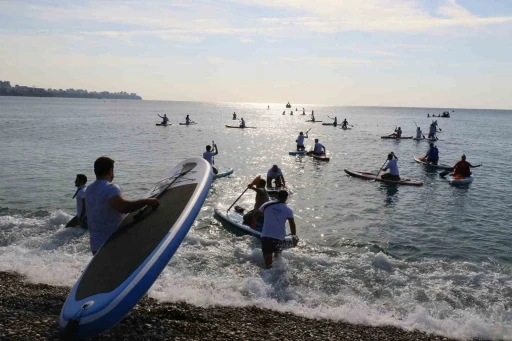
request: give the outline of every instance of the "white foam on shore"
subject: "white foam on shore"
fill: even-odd
[[[257,242],[248,237],[220,237],[204,229],[198,228],[191,231],[174,257],[150,290],[150,296],[161,301],[183,301],[200,306],[220,305],[233,306],[257,306],[314,318],[323,318],[367,325],[391,325],[410,330],[414,329],[460,339],[484,338],[512,340],[512,314],[510,310],[512,298],[510,269],[487,263],[477,264],[424,259],[417,262],[402,261],[381,253],[366,252],[361,254],[339,253],[303,241],[300,248],[285,251],[272,270],[262,270],[263,260]],[[25,218],[21,216],[0,216],[0,271],[15,271],[25,275],[32,282],[72,286],[90,259],[88,233],[81,229],[65,229],[64,224],[72,217],[58,210],[46,218]]]

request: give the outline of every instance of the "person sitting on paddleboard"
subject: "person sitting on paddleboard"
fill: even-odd
[[[460,161],[457,162],[454,166],[454,177],[460,176],[465,178],[470,176],[472,173],[471,174],[470,168],[476,168],[482,166],[482,164],[473,166],[468,161],[467,163],[465,154],[463,154]]]
[[[86,229],[88,228],[87,221],[86,211],[85,196],[87,177],[83,174],[76,174],[75,185],[78,188],[72,198],[72,199],[76,199],[77,214],[65,225],[66,228],[71,227],[80,226]]]
[[[304,141],[305,138],[309,138],[308,137],[307,131],[305,136],[302,131],[301,133],[300,131],[298,138],[296,139],[297,147],[297,151],[305,150]]]
[[[416,134],[416,139],[421,139],[423,135],[420,127],[417,127]]]
[[[234,112],[233,115],[233,120],[236,120],[237,119],[236,112]]]
[[[245,128],[246,127],[245,122],[243,118],[241,118],[240,126],[241,128]]]
[[[429,127],[429,131],[428,138],[431,139],[436,139],[435,135],[436,133],[436,127],[433,122]]]
[[[243,223],[246,225],[251,226],[253,216],[256,211],[265,203],[270,200],[268,193],[265,188],[266,186],[266,181],[263,179],[259,179],[256,185],[250,184],[246,187],[256,192],[255,203],[252,210],[246,213],[243,217]],[[264,219],[262,215],[257,221],[258,223],[262,224]]]
[[[342,128],[345,129],[346,129],[348,125],[348,122],[345,118],[344,121],[342,123]]]
[[[285,180],[281,170],[277,165],[273,165],[271,169],[268,170],[267,175],[267,185],[268,187],[272,187],[272,182],[274,179],[274,183],[276,188],[281,187],[285,187]]]
[[[396,156],[392,151],[388,156],[388,160],[386,164],[382,170],[386,172],[389,168],[389,173],[385,173],[381,175],[382,179],[399,181],[400,179],[398,167],[397,162],[398,158]]]
[[[206,146],[206,150],[203,154],[203,159],[204,159],[209,162],[212,167],[213,172],[214,174],[218,174],[218,170],[213,166],[213,157],[217,155],[218,155],[218,149],[216,144],[213,144],[214,152],[212,152],[212,146],[208,145]]]
[[[395,129],[395,132],[388,136],[392,137],[395,137],[400,138],[402,134],[402,130],[401,127],[399,127]]]
[[[326,150],[324,146],[320,143],[319,144],[319,139],[314,139],[315,143],[313,151],[310,151],[305,154],[310,155],[324,155],[326,154]]]
[[[299,240],[296,234],[296,227],[294,219],[293,210],[285,204],[288,196],[288,191],[281,190],[278,194],[277,201],[269,201],[264,204],[257,210],[253,216],[251,226],[255,228],[257,220],[262,214],[264,217],[264,221],[261,236],[261,240],[262,250],[265,266],[268,269],[272,267],[273,259],[273,255],[279,256],[282,249],[282,244],[285,239],[286,233],[286,221],[288,221],[290,226],[290,230],[293,240],[294,245],[297,245]]]
[[[185,122],[187,125],[191,123],[191,121],[188,114],[187,115],[185,119],[186,122]]]
[[[94,170],[97,180],[87,187],[85,199],[86,203],[90,238],[90,245],[93,256],[114,231],[127,214],[135,211],[146,206],[151,206],[155,207],[159,205],[159,201],[154,198],[150,198],[135,200],[128,200],[123,197],[119,186],[112,184],[114,177],[114,160],[105,156],[97,158],[94,164]]]
[[[432,143],[430,143],[430,147],[426,154],[423,158],[423,160],[433,165],[437,165],[438,164],[439,156],[439,152],[437,147]]]
[[[165,113],[164,116],[159,116],[161,115],[157,114],[161,119],[162,117],[162,121],[161,124],[163,125],[167,125],[167,124],[169,120],[166,115]]]

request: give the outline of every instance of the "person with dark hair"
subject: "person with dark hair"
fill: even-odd
[[[284,187],[286,186],[285,181],[283,174],[281,170],[277,165],[273,165],[268,171],[267,174],[267,178],[266,182],[268,187],[272,187],[272,181],[274,181],[275,187]]]
[[[85,199],[87,210],[91,249],[93,256],[114,231],[127,214],[135,211],[145,206],[159,206],[158,199],[150,198],[135,200],[128,200],[123,197],[119,186],[112,183],[114,176],[114,160],[106,156],[97,158],[94,164],[94,170],[96,177],[96,181],[87,188]]]
[[[476,168],[482,166],[482,164],[478,165],[473,165],[466,161],[466,157],[465,154],[463,154],[460,161],[457,162],[454,166],[454,173],[453,171],[454,176],[458,176],[463,177],[465,178],[470,176],[471,174],[470,168]]]
[[[87,178],[84,174],[76,174],[75,185],[78,188],[73,196],[73,199],[77,198],[76,199],[77,214],[65,225],[66,228],[71,227],[80,226],[87,229],[88,228],[86,212],[85,195],[86,188]]]
[[[162,121],[161,124],[163,125],[167,125],[169,120],[167,116],[166,115],[165,113],[164,116],[159,116],[161,115],[157,114],[161,119],[162,117]]]
[[[430,147],[426,154],[422,159],[428,163],[433,165],[437,165],[439,160],[439,153],[438,148],[433,144],[435,143],[430,143]]]
[[[261,235],[262,251],[266,269],[272,268],[273,257],[273,253],[275,257],[279,256],[282,249],[282,244],[285,239],[286,233],[286,221],[288,221],[290,226],[290,230],[293,237],[294,246],[298,243],[298,238],[296,234],[296,226],[294,220],[293,210],[285,204],[288,196],[288,192],[282,189],[278,194],[277,201],[269,201],[264,204],[257,210],[253,216],[251,226],[254,227],[259,216],[263,215],[264,217],[263,229]]]
[[[213,172],[214,174],[218,174],[218,170],[213,166],[213,157],[216,155],[218,155],[218,149],[216,144],[213,144],[214,152],[212,150],[212,146],[208,145],[206,147],[206,152],[203,153],[203,159],[204,159],[209,162],[212,167]]]
[[[297,146],[297,151],[303,151],[305,150],[304,141],[305,138],[309,138],[308,137],[307,131],[305,136],[302,131],[299,134],[299,135],[296,140]]]
[[[326,149],[319,141],[319,139],[314,139],[315,142],[313,150],[311,151],[306,152],[306,155],[318,155],[318,156],[327,154],[326,153]]]
[[[252,210],[248,211],[243,217],[243,224],[251,226],[252,218],[255,212],[265,203],[270,200],[269,195],[265,188],[266,186],[266,181],[260,178],[256,183],[256,185],[252,185],[256,180],[252,183],[247,186],[247,188],[252,190],[256,192],[255,203]],[[258,223],[262,223],[262,218]]]
[[[398,167],[397,162],[398,158],[396,156],[392,151],[388,156],[386,164],[382,170],[386,172],[389,168],[389,173],[382,174],[381,177],[382,179],[399,181],[400,179]]]

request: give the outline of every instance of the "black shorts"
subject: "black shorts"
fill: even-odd
[[[305,150],[305,146],[303,145],[297,145],[297,150]]]
[[[281,252],[282,248],[282,241],[274,238],[266,237],[262,237],[261,240],[262,246],[262,250],[263,254],[268,254],[277,253]]]

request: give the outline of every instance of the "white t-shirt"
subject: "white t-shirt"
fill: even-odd
[[[85,197],[86,185],[79,187],[76,193],[76,197],[77,213],[77,217],[80,217],[83,208],[82,199],[86,198]]]
[[[121,195],[121,189],[116,185],[104,180],[97,180],[87,187],[86,196],[86,202],[91,250],[93,251],[97,251],[114,231],[127,214],[117,212],[110,204],[109,199],[116,196]]]
[[[267,173],[267,177],[270,177],[271,179],[275,179],[279,177],[280,176],[282,176],[282,172],[280,168],[278,168],[277,172],[275,172],[271,169],[269,169]]]
[[[305,137],[304,135],[299,135],[297,139],[297,145],[304,145],[304,141]]]
[[[318,154],[323,153],[323,145],[320,143],[315,143],[314,149],[314,153]]]
[[[216,152],[209,152],[207,151],[203,153],[203,159],[207,160],[212,166],[212,160],[213,156],[217,155],[214,153]]]
[[[262,232],[262,237],[268,237],[280,240],[284,240],[286,233],[286,228],[285,224],[288,218],[293,218],[293,210],[284,203],[277,203],[274,201],[268,201],[259,208],[259,211],[264,213],[264,222]],[[267,208],[265,207],[270,206]]]
[[[389,173],[393,175],[399,176],[399,172],[397,163],[397,159],[391,159],[393,160],[388,160],[385,167],[389,169]]]

